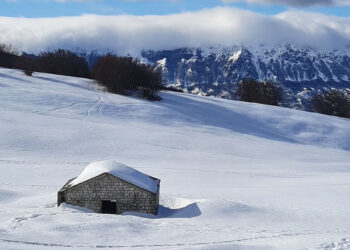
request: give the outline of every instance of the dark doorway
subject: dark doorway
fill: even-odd
[[[101,212],[105,214],[116,214],[117,210],[116,212],[116,202],[111,201],[107,201],[105,200],[103,201],[102,202],[102,207]]]

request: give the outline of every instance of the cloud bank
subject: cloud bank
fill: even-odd
[[[227,3],[245,2],[253,4],[274,4],[290,6],[297,7],[322,6],[328,6],[341,5],[345,6],[350,4],[349,0],[221,0],[222,2]],[[104,2],[104,0],[35,0],[38,1],[48,1],[64,3],[71,2],[78,2],[82,3],[91,2]],[[120,1],[129,2],[167,2],[174,2],[185,1],[185,0],[122,0]],[[22,1],[24,0],[8,0],[6,1],[15,2]],[[190,1],[191,0],[187,0],[186,1]]]
[[[253,4],[257,3],[258,4],[276,4],[289,6],[296,7],[301,7],[322,6],[328,6],[341,5],[345,6],[346,5],[350,5],[350,1],[346,0],[222,0],[222,2],[227,3],[241,2],[245,2]]]
[[[37,52],[48,49],[60,48],[94,50],[114,49],[120,54],[128,54],[137,55],[143,49],[151,49],[156,50],[203,46],[221,45],[225,46],[238,45],[255,46],[263,43],[268,46],[289,42],[301,46],[308,46],[326,49],[343,49],[350,45],[350,18],[333,17],[314,13],[295,11],[289,11],[273,16],[267,16],[236,8],[220,8],[208,9],[196,12],[191,12],[162,16],[132,16],[128,15],[114,16],[106,16],[86,15],[74,17],[42,18],[18,18],[0,17],[0,43],[12,44],[21,50],[29,52]]]

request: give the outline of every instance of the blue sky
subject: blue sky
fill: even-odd
[[[275,14],[293,9],[322,13],[337,16],[350,17],[350,0],[242,0],[242,2],[229,0],[84,0],[0,0],[1,5],[0,12],[0,16],[23,17],[44,17],[75,16],[85,14],[112,15],[128,14],[135,15],[164,15],[184,12],[187,11],[195,11],[207,8],[213,8],[219,6],[227,6],[251,10],[254,12],[269,15]],[[340,3],[335,1],[343,1]]]

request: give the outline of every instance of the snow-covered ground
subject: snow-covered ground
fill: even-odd
[[[276,107],[175,93],[162,93],[163,101],[153,102],[101,92],[91,80],[35,73],[32,77],[26,77],[19,71],[0,68],[0,249],[83,249],[102,248],[177,249],[350,249],[350,120]],[[115,159],[161,180],[161,207],[158,217],[140,214],[119,216],[92,213],[86,210],[65,205],[56,207],[56,192],[70,179],[76,176],[92,161]]]

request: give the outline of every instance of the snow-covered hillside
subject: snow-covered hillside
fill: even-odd
[[[153,102],[101,92],[91,80],[35,73],[32,77],[26,77],[19,71],[0,68],[0,249],[91,249],[95,248],[180,249],[350,249],[350,120],[283,108],[168,92],[161,93],[163,101]],[[66,206],[56,207],[57,192],[67,180],[77,176],[89,162],[105,159],[115,159],[161,180],[160,214],[156,217],[149,215],[108,215],[92,213],[83,209]]]

